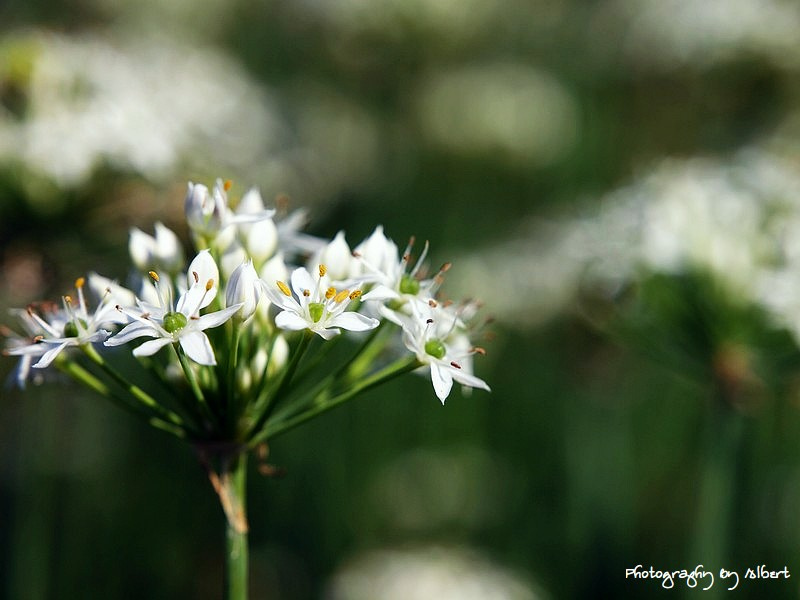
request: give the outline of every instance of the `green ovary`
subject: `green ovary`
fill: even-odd
[[[404,274],[401,279],[399,287],[399,291],[404,294],[417,295],[419,291],[420,287],[419,281],[412,277],[406,274]]]
[[[164,329],[169,333],[173,333],[181,329],[186,326],[188,322],[186,316],[179,312],[169,312],[164,315],[163,324]]]
[[[324,310],[324,304],[317,302],[313,302],[308,305],[309,314],[314,323],[319,322],[322,317]]]
[[[444,344],[438,340],[433,339],[426,342],[424,348],[426,353],[432,356],[437,359],[441,359],[445,357],[446,351]]]
[[[82,319],[74,319],[65,324],[64,330],[64,337],[70,338],[71,337],[78,337],[80,332],[79,327],[84,331],[86,331],[88,327],[87,322]]]

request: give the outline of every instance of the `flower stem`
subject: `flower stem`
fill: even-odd
[[[346,391],[329,399],[325,399],[324,395],[320,395],[321,401],[318,401],[305,410],[297,414],[288,416],[269,425],[249,442],[250,447],[254,447],[260,443],[273,438],[351,399],[360,393],[413,370],[422,365],[415,357],[401,358],[370,376],[356,383]]]
[[[228,470],[222,472],[222,480],[223,490],[227,485],[227,491],[223,491],[220,495],[226,514],[226,551],[225,600],[247,600],[248,594],[248,528],[246,518],[246,484],[247,454],[244,452],[237,455],[230,463]],[[230,508],[225,505],[227,500],[231,503]],[[225,493],[228,497],[226,501]]]
[[[207,421],[207,425],[210,426],[215,422],[214,416],[207,403],[191,364],[182,349],[178,349],[174,343],[171,347],[177,355],[187,380],[196,398],[202,414]]]
[[[165,408],[160,404],[149,394],[128,380],[109,364],[94,348],[91,344],[84,344],[80,347],[86,355],[127,392],[141,405],[154,412],[163,420],[167,421],[179,426],[183,424],[180,416],[172,411]]]

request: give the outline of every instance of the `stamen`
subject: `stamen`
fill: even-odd
[[[453,367],[457,369],[461,369],[462,368],[461,365],[460,365],[454,361],[451,361],[450,364]]]
[[[355,258],[361,258],[362,256],[362,255],[359,251],[355,250],[354,249],[351,253],[351,255]]]
[[[195,283],[199,283],[199,276],[197,272],[196,271],[192,271],[192,275],[195,281]]]
[[[214,283],[213,279],[208,279],[205,288],[207,292],[211,290],[213,288],[214,284]]]
[[[154,271],[149,271],[149,275],[153,280],[155,282],[159,282],[159,278],[158,274]]]
[[[228,179],[229,180],[225,180],[223,184],[223,188],[226,192],[230,190],[233,184],[232,180]]]
[[[277,286],[283,294],[289,297],[292,295],[290,290],[286,284],[284,282],[280,281],[276,281]]]
[[[84,286],[85,282],[85,278],[83,277],[78,277],[80,278],[76,279],[75,284],[76,289],[80,289]]]
[[[349,299],[354,300],[358,298],[363,294],[362,290],[355,290],[350,294]]]
[[[430,318],[426,320],[426,324],[429,325],[433,324],[434,322],[434,320]]]
[[[311,290],[305,289],[303,291],[303,296],[306,297],[310,297],[311,294],[310,291]]]
[[[430,299],[428,302],[429,306],[433,308],[435,308],[439,305],[438,304],[434,299]]]
[[[326,265],[322,264],[320,264],[319,267],[319,274],[320,278],[325,276],[326,272],[327,274],[327,269]]]
[[[72,302],[72,300],[71,296],[67,295],[66,294],[63,298],[66,304],[71,306]]]
[[[413,277],[415,277],[423,265],[429,249],[429,242],[426,240],[422,251],[416,261],[416,263],[410,274]]]
[[[333,287],[329,287],[326,291],[325,295],[326,299],[330,299],[334,296],[336,295],[336,289]]]
[[[479,354],[484,356],[486,355],[486,351],[485,349],[481,347],[476,346],[471,349],[473,353]]]
[[[44,340],[44,336],[42,335],[36,335],[38,336],[34,336],[33,341],[35,343],[39,343],[43,341]]]
[[[339,303],[343,302],[343,301],[349,297],[350,291],[346,289],[341,291],[335,296],[334,301],[334,302]]]

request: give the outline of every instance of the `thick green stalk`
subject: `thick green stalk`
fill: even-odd
[[[248,594],[248,528],[246,514],[246,486],[247,454],[243,452],[231,460],[226,470],[221,473],[221,485],[220,497],[226,516],[226,551],[225,600],[247,600]]]

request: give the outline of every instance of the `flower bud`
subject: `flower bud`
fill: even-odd
[[[334,281],[346,279],[349,275],[351,263],[353,259],[350,248],[345,239],[344,231],[340,231],[331,242],[324,246],[309,265],[309,270],[315,272],[320,264],[326,265],[327,271],[327,275]]]
[[[243,320],[249,318],[255,311],[261,295],[261,283],[251,261],[246,262],[241,264],[232,274],[227,284],[226,291],[226,306],[232,306],[240,303],[244,304],[238,314],[238,318]]]

